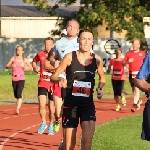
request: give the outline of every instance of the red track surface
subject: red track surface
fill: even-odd
[[[41,120],[38,111],[38,105],[36,104],[23,104],[21,110],[20,115],[18,116],[14,115],[14,113],[15,105],[12,105],[0,106],[0,150],[57,150],[57,148],[61,139],[61,132],[55,133],[55,135],[47,135],[47,130],[41,135],[37,133],[37,129],[38,129],[41,122]],[[143,110],[146,99],[145,98],[141,100],[143,100],[143,104],[141,105],[141,109],[134,113],[133,114],[130,110],[132,105],[132,100],[130,99],[127,100],[128,103],[126,107],[122,107],[122,110],[119,112],[114,112],[115,104],[113,99],[105,100],[95,101],[96,110],[97,110],[96,114],[97,118],[96,124],[99,124],[103,122],[107,122],[111,120],[116,118],[128,116],[136,114],[141,114]],[[79,141],[81,130],[79,126],[77,134],[77,138]],[[77,146],[75,150],[81,149]]]

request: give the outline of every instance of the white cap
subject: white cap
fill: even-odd
[[[67,35],[67,33],[66,29],[63,29],[61,32],[61,34],[63,34]]]

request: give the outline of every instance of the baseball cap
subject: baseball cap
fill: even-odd
[[[66,29],[62,29],[64,30],[61,30],[61,34],[63,34],[67,35],[67,33]]]

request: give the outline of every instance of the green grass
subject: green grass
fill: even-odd
[[[9,72],[0,72],[0,100],[10,100],[14,99],[12,88],[11,73]],[[26,76],[25,87],[23,91],[23,95],[24,99],[36,99],[37,97],[37,84],[39,76],[36,75],[32,72],[26,72]],[[111,75],[106,74],[106,83],[103,89],[104,96],[105,95],[112,95],[113,93],[111,82]],[[125,82],[125,85],[124,90],[127,94],[131,94],[131,88],[129,84],[129,82]],[[99,81],[98,80],[98,76],[97,74],[95,78],[96,84],[95,89],[97,86]],[[95,92],[94,95],[96,94]]]
[[[0,75],[0,100],[10,100],[14,99],[13,91],[12,87],[12,83],[11,76],[10,74],[6,74],[4,75]],[[34,74],[30,74],[32,75],[26,75],[25,87],[23,91],[23,95],[24,99],[33,99],[37,98],[37,84],[39,76]]]
[[[92,146],[92,150],[149,150],[150,148],[150,143],[141,139],[140,137],[141,133],[142,126],[141,121],[142,123],[142,115],[135,115],[137,116],[132,116],[125,118],[123,118],[118,120],[110,121],[112,122],[102,124],[97,126],[96,129],[93,140]]]

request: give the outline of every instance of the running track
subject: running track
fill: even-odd
[[[19,117],[13,114],[15,107],[15,105],[10,105],[0,106],[0,150],[57,150],[57,148],[61,139],[61,132],[55,133],[55,135],[47,135],[47,130],[41,135],[37,133],[37,130],[41,122],[41,120],[38,111],[38,105],[36,104],[23,104],[22,107]],[[128,116],[136,114],[141,114],[143,110],[146,99],[142,97],[143,103],[141,106],[141,109],[134,113],[131,112],[130,109],[132,105],[132,100],[128,98],[127,101],[128,103],[126,107],[122,107],[122,109],[119,113],[114,111],[115,105],[114,100],[103,100],[95,101],[96,110],[97,110],[96,114],[97,118],[96,124],[109,121],[116,118]],[[77,136],[77,140],[79,141],[81,130],[79,126]],[[81,149],[77,146],[75,150]]]

